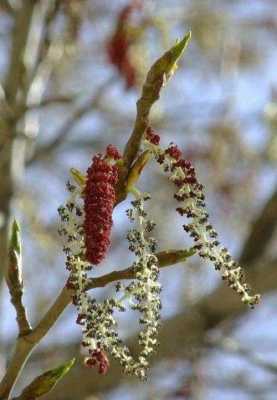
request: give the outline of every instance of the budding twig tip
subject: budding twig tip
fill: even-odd
[[[10,241],[9,243],[10,251],[12,252],[16,252],[19,256],[21,253],[21,247],[20,230],[20,226],[16,219],[17,218],[14,218],[11,229]]]

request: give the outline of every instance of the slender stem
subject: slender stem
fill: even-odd
[[[38,160],[44,159],[42,157],[49,156],[50,152],[56,151],[59,146],[63,143],[72,130],[76,123],[80,121],[85,115],[94,110],[99,103],[107,87],[111,85],[114,80],[114,77],[110,77],[107,81],[100,85],[95,94],[82,105],[74,110],[70,116],[66,119],[62,125],[54,135],[54,139],[49,143],[38,148],[32,157],[28,161],[28,165]]]
[[[0,388],[0,399],[9,399],[10,394],[17,380],[20,375],[22,370],[32,351],[35,346],[35,343],[30,342],[23,337],[19,337],[16,342],[16,346],[15,347],[13,356],[11,360],[7,371],[1,383]]]

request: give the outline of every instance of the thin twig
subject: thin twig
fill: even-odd
[[[66,104],[71,103],[74,99],[74,97],[72,96],[60,95],[58,96],[50,96],[43,99],[40,102],[28,104],[26,107],[25,111],[28,111],[54,105],[55,104]]]
[[[64,141],[73,128],[80,120],[84,116],[95,108],[99,102],[106,88],[115,80],[111,77],[99,87],[94,95],[82,105],[73,112],[70,116],[63,124],[55,134],[54,136],[54,140],[47,144],[37,149],[36,151],[30,160],[28,160],[28,164],[41,159],[45,156],[50,154],[60,146]]]
[[[37,55],[34,61],[33,66],[29,72],[28,78],[30,87],[33,81],[37,79],[37,74],[41,72],[39,72],[43,64],[48,63],[49,58],[51,58],[51,48],[55,45],[55,41],[51,36],[51,30],[57,16],[61,3],[59,0],[50,0],[47,2],[38,4],[44,11],[42,12],[43,16],[42,20],[38,22],[42,26],[40,42],[37,51]]]
[[[133,130],[127,143],[124,151],[123,158],[124,163],[120,173],[117,195],[118,202],[126,197],[126,189],[125,185],[127,181],[127,177],[130,171],[131,166],[136,158],[139,151],[142,138],[145,131],[149,123],[149,117],[151,109],[155,102],[159,99],[161,91],[165,84],[173,73],[177,62],[185,49],[190,38],[190,32],[178,43],[165,53],[153,64],[148,73],[142,89],[142,93],[140,98],[137,102],[137,114]]]

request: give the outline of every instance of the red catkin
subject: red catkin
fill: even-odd
[[[108,370],[110,366],[109,360],[106,354],[103,350],[97,349],[90,352],[90,356],[85,360],[85,365],[90,368],[95,367],[99,368],[98,369],[98,373],[103,375],[107,374]]]
[[[147,128],[145,134],[146,139],[150,142],[155,145],[159,145],[160,141],[160,137],[150,126],[148,127]]]
[[[136,71],[135,67],[132,63],[129,53],[129,49],[131,44],[131,39],[127,28],[132,12],[136,9],[141,8],[141,2],[137,0],[133,0],[127,5],[123,8],[118,17],[117,24],[115,31],[113,35],[107,45],[107,52],[108,58],[111,64],[115,66],[121,75],[124,79],[126,84],[126,89],[129,89],[135,86],[136,80]]]
[[[84,192],[84,225],[85,247],[86,251],[85,256],[88,261],[95,265],[99,264],[103,260],[110,245],[110,235],[112,224],[112,213],[116,198],[115,187],[118,180],[118,167],[109,163],[109,159],[117,160],[121,157],[115,146],[109,145],[106,151],[106,156],[99,154],[93,157],[92,165],[88,168],[87,173],[86,185]]]
[[[169,147],[165,150],[165,153],[170,155],[170,156],[176,160],[179,160],[181,158],[182,154],[181,150],[179,149],[177,145],[173,145]]]

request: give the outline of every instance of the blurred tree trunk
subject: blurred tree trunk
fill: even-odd
[[[11,213],[12,200],[15,193],[15,182],[22,171],[18,170],[19,164],[16,162],[19,156],[24,159],[24,154],[16,154],[17,124],[19,117],[19,106],[23,99],[25,70],[24,56],[29,33],[31,26],[31,22],[34,5],[34,1],[30,0],[25,0],[23,5],[14,12],[13,28],[11,42],[10,58],[3,89],[4,93],[4,97],[0,115],[0,124],[2,132],[0,143],[1,160],[0,165],[1,182],[0,189],[0,209],[1,213],[0,224],[0,258],[1,262],[0,285],[5,274],[7,258],[7,244]]]

